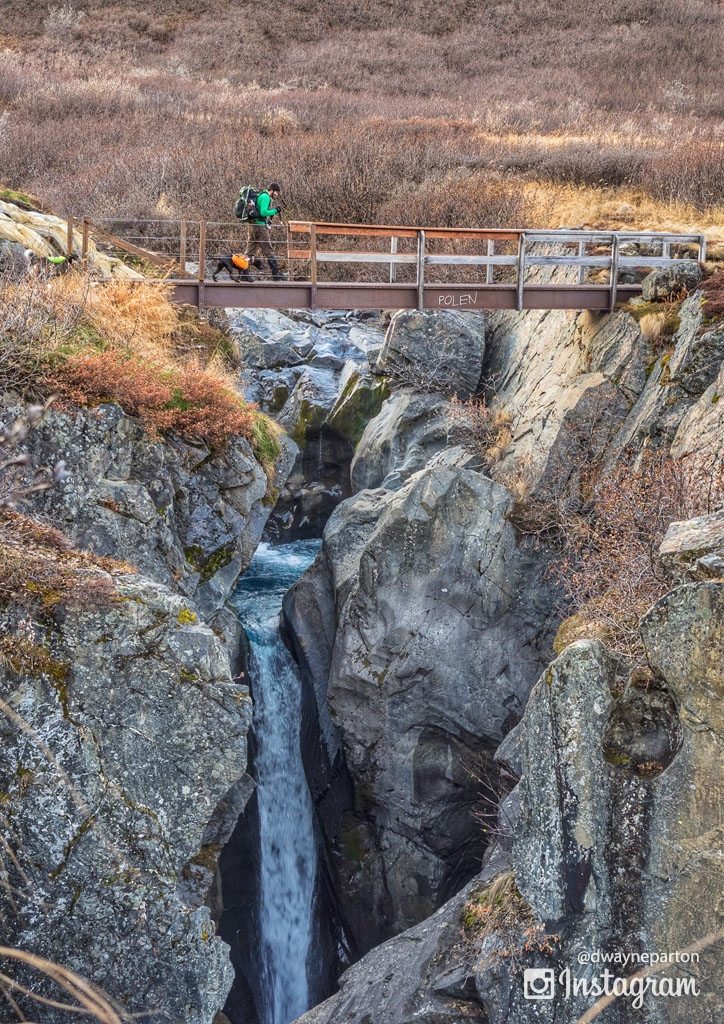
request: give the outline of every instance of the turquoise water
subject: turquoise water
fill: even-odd
[[[319,540],[275,546],[262,543],[235,593],[234,602],[251,645],[250,679],[254,701],[253,727],[256,744],[254,775],[257,786],[260,832],[260,895],[259,922],[261,938],[261,1024],[288,1024],[311,1007],[309,982],[317,860],[313,824],[313,807],[304,772],[300,747],[301,685],[296,665],[279,636],[279,614],[284,594],[312,562],[319,548]]]

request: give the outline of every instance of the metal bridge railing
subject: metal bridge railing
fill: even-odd
[[[607,291],[606,307],[615,308],[622,273],[671,266],[694,259],[703,262],[707,253],[704,235],[662,232],[456,228],[341,224],[320,222],[292,221],[272,228],[272,244],[279,261],[286,266],[290,283],[307,285],[304,293],[313,309],[322,290],[347,288],[357,296],[363,287],[383,289],[387,299],[395,288],[404,289],[407,303],[413,288],[418,309],[429,307],[432,294],[437,306],[485,305],[486,295],[514,293],[496,306],[526,309],[526,291],[550,289],[552,308],[559,308],[553,298],[554,291],[579,291],[580,297],[594,289]],[[246,228],[238,222],[159,219],[133,220],[82,220],[81,256],[86,257],[90,235],[96,244],[137,263],[149,277],[162,277],[175,282],[196,281],[199,305],[219,257],[245,251]],[[460,289],[475,292],[475,302],[456,301],[454,294]],[[76,248],[73,220],[68,221],[68,246]],[[574,296],[566,296],[561,308],[576,308]],[[604,308],[599,294],[594,308]]]

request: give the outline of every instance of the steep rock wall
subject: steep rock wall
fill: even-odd
[[[0,675],[2,758],[0,777],[4,829],[13,857],[3,861],[10,888],[0,888],[5,941],[60,962],[102,986],[131,1011],[151,1012],[150,1021],[208,1024],[232,983],[227,951],[215,934],[205,901],[221,836],[204,837],[216,808],[244,773],[250,712],[249,692],[231,679],[228,654],[218,637],[196,618],[185,599],[142,577],[121,577],[116,596],[106,608],[81,610],[58,604],[45,622],[42,642],[53,656],[36,667],[5,660]],[[67,1015],[46,1008],[42,1019],[51,1024]],[[13,633],[12,610],[5,609],[3,627]]]
[[[293,589],[284,608],[298,650],[311,653],[320,634],[334,641],[306,657],[321,708],[327,700],[332,716],[325,729],[330,762],[337,756],[335,724],[341,732],[347,766],[355,783],[355,805],[331,831],[344,850],[342,888],[359,942],[364,946],[425,916],[473,874],[484,850],[481,828],[472,815],[478,795],[473,772],[483,768],[497,743],[520,716],[532,681],[547,660],[553,625],[553,593],[534,549],[518,542],[506,516],[511,500],[504,488],[464,465],[468,460],[459,449],[449,449],[394,492],[364,491],[338,508],[325,531],[323,552],[306,580]]]
[[[65,603],[53,590],[34,595],[39,605],[32,625],[24,610],[5,594],[2,626],[8,641],[2,657],[3,812],[17,857],[16,894],[2,889],[3,910],[11,924],[7,939],[73,967],[136,1012],[151,1012],[150,1021],[208,1024],[225,1001],[233,977],[225,945],[216,938],[208,907],[219,913],[214,887],[217,859],[252,791],[245,769],[251,703],[246,685],[239,682],[239,625],[226,600],[239,574],[247,567],[272,507],[268,492],[284,483],[297,449],[284,440],[271,485],[243,438],[234,438],[218,453],[174,438],[153,438],[115,405],[90,409],[50,411],[23,442],[36,466],[65,460],[67,479],[56,489],[33,497],[23,511],[63,529],[77,546],[130,563],[144,574],[120,577],[117,597],[96,607]],[[13,655],[19,634],[33,631],[31,651],[43,650],[41,660]],[[13,421],[23,407],[11,399],[2,406],[3,421]]]
[[[656,442],[694,446],[699,432],[716,441],[717,341],[701,344],[701,301],[696,294],[683,303],[677,330],[667,350],[657,356],[632,315],[622,310],[609,315],[560,313],[490,314],[486,330],[482,382],[493,380],[492,394],[513,413],[512,441],[502,460],[486,471],[478,458],[453,450],[445,397],[406,380],[364,430],[351,467],[357,494],[337,508],[326,529],[322,554],[284,602],[288,635],[314,695],[315,727],[310,729],[311,773],[355,933],[362,948],[423,917],[472,874],[470,852],[482,853],[481,826],[469,817],[478,797],[469,769],[471,758],[489,764],[490,750],[519,720],[528,693],[546,661],[546,648],[557,623],[556,596],[546,575],[550,554],[544,545],[521,542],[508,520],[513,500],[504,485],[535,498],[552,485],[576,498],[581,458],[619,457]],[[666,367],[672,363],[683,386],[668,390]],[[470,636],[460,629],[466,618],[475,623]],[[460,864],[450,852],[457,842]],[[372,916],[358,911],[372,905]]]
[[[622,678],[618,664],[597,641],[580,641],[570,646],[543,674],[533,690],[512,751],[509,736],[506,756],[520,768],[519,811],[513,814],[509,838],[498,840],[478,879],[427,920],[376,949],[342,977],[341,992],[302,1018],[305,1024],[346,1024],[371,1020],[383,1024],[412,1024],[418,1020],[518,1024],[534,1021],[574,1024],[594,1000],[583,995],[532,1002],[524,998],[523,971],[528,967],[570,971],[573,978],[584,979],[603,973],[601,964],[578,962],[579,952],[673,953],[720,930],[722,879],[718,775],[722,757],[721,701],[724,688],[721,653],[724,630],[724,583],[714,582],[679,586],[657,603],[643,621],[642,630],[651,672]],[[647,995],[642,1010],[623,998],[601,1014],[602,1021],[620,1024],[643,1020],[651,1024],[714,1024],[720,1017],[718,982],[723,967],[721,943],[710,942],[701,952],[699,962],[667,965],[665,975],[695,981],[699,993],[674,997]],[[479,905],[491,882],[510,866],[510,839],[515,878],[531,915],[501,932],[492,928],[479,939],[463,929],[469,900]],[[556,936],[549,944],[531,937],[530,922],[538,920],[541,932]],[[639,965],[611,967],[614,975],[627,976]]]

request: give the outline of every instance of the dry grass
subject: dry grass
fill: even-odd
[[[639,328],[644,339],[653,347],[657,347],[659,342],[663,335],[666,322],[666,317],[664,313],[658,312],[654,313],[647,313],[639,320]]]
[[[454,396],[450,405],[450,416],[452,427],[452,440],[478,455],[489,468],[503,458],[512,440],[512,416],[508,410],[498,405],[491,408],[483,397],[463,401]]]
[[[233,389],[227,362],[230,347],[224,346],[221,332],[190,317],[168,301],[164,285],[130,285],[122,281],[92,282],[85,274],[73,273],[47,280],[36,275],[0,286],[0,389],[43,397],[51,393],[81,406],[113,400],[155,432],[169,431],[219,448],[235,435],[249,439],[268,474],[280,449],[271,426],[264,433],[264,444],[259,444],[261,415]]]
[[[533,924],[535,920],[531,909],[519,892],[513,872],[504,872],[496,877],[487,887],[472,895],[463,907],[463,923],[467,932],[482,938],[494,932],[517,930],[525,924]]]
[[[18,1021],[29,1021],[20,1004],[38,1020],[45,1016],[45,1009],[58,1010],[76,1018],[80,1017],[104,1024],[123,1024],[133,1019],[98,988],[65,967],[40,957],[28,951],[0,945],[0,961],[4,968],[0,973],[0,993]],[[9,969],[21,970],[23,981],[7,973]],[[42,994],[51,982],[51,994]],[[31,980],[23,983],[28,976]],[[36,1008],[30,1010],[29,1005]]]
[[[687,233],[703,232],[711,244],[724,241],[724,196],[714,205],[705,210],[698,209],[688,203],[657,199],[639,189],[601,185],[596,186],[537,181],[524,183],[522,189],[534,223],[554,227],[566,226],[593,229],[635,230],[641,229]]]
[[[14,511],[3,508],[0,512],[0,604],[26,610],[33,614],[42,614],[59,605],[83,608],[107,605],[114,600],[113,574],[135,572],[133,567],[115,560],[101,557],[76,549],[62,533]]]
[[[496,876],[489,885],[474,892],[465,903],[462,911],[463,931],[466,938],[478,951],[484,948],[487,939],[494,938],[495,942],[491,950],[493,958],[509,961],[512,968],[520,968],[527,954],[543,954],[548,956],[553,954],[560,940],[558,934],[547,934],[543,925],[536,918],[531,908],[519,891],[513,871],[508,871]]]
[[[721,226],[724,104],[721,79],[724,10],[703,0],[600,0],[572,11],[562,0],[534,7],[519,0],[433,6],[426,0],[395,6],[381,0],[351,7],[337,0],[287,0],[270,12],[259,3],[153,3],[141,13],[128,0],[99,5],[77,0],[71,13],[61,4],[53,16],[62,29],[50,31],[48,10],[28,3],[0,3],[6,51],[0,59],[0,115],[4,112],[3,163],[8,185],[38,191],[60,210],[93,215],[227,217],[240,181],[283,180],[292,216],[332,220],[395,220],[424,223],[555,224],[618,218],[614,208],[593,214],[580,189],[603,195],[606,189],[624,190],[641,223],[683,217]],[[454,184],[459,171],[467,172],[463,187]]]

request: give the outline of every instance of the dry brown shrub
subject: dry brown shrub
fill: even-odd
[[[3,508],[0,512],[0,604],[7,604],[39,614],[61,604],[78,608],[101,607],[113,601],[115,596],[112,574],[134,572],[133,567],[115,560],[98,556],[76,549],[62,533],[14,511]]]
[[[452,440],[479,456],[489,467],[502,459],[512,440],[512,417],[509,411],[500,405],[490,406],[485,398],[474,398],[464,402],[454,396],[450,404],[450,417],[452,428]]]
[[[569,612],[577,617],[575,630],[569,629],[571,640],[584,634],[600,636],[615,653],[638,659],[642,652],[639,625],[641,617],[673,585],[670,576],[663,572],[658,551],[670,523],[713,512],[724,504],[724,469],[714,461],[677,460],[665,452],[644,452],[637,461],[626,461],[610,472],[592,472],[585,482],[586,499],[568,506],[560,505],[550,508],[550,520],[558,534],[559,550],[551,571],[563,588],[569,603]]]
[[[284,183],[293,217],[333,220],[385,219],[385,210],[404,223],[530,222],[520,180],[643,188],[665,205],[686,200],[704,211],[721,205],[721,52],[709,40],[722,38],[722,10],[700,0],[685,3],[613,0],[571,13],[558,2],[541,11],[519,1],[434,10],[418,2],[396,11],[378,4],[350,5],[297,2],[286,4],[270,19],[251,19],[239,5],[222,4],[211,19],[155,4],[140,15],[129,0],[108,10],[85,7],[82,26],[62,40],[38,37],[43,21],[31,4],[20,19],[16,5],[5,5],[4,31],[16,39],[16,52],[0,56],[0,96],[6,96],[2,165],[10,183],[42,192],[56,208],[89,215],[156,216],[160,197],[176,217],[226,217],[241,181],[266,182],[272,174]],[[469,199],[449,184],[461,173],[473,176]],[[622,24],[628,46],[637,61],[621,61]],[[499,183],[484,196],[485,182]],[[499,38],[511,41],[501,53]]]
[[[720,270],[704,280],[700,286],[704,294],[705,303],[704,312],[707,321],[717,321],[724,318],[724,271]]]

